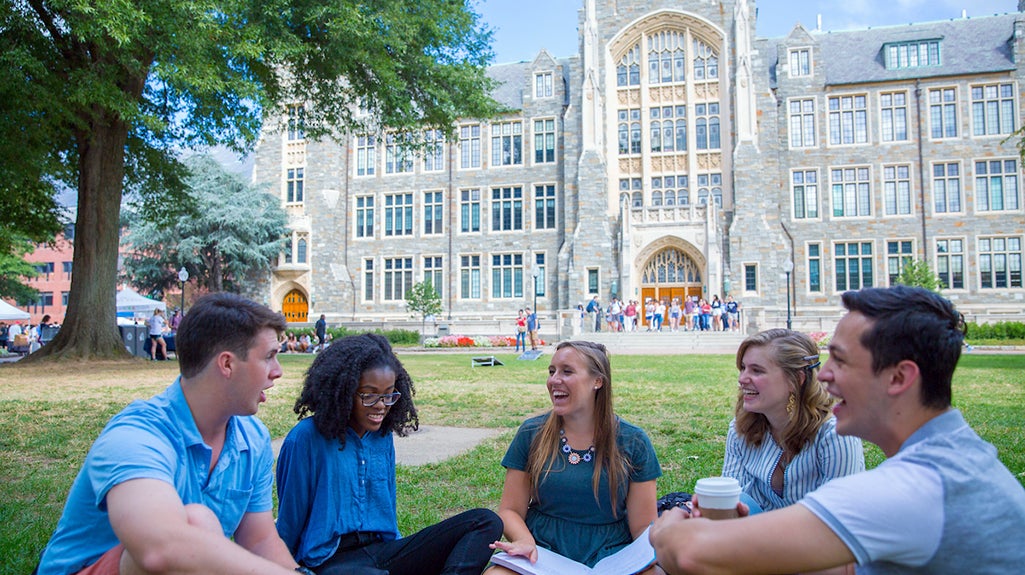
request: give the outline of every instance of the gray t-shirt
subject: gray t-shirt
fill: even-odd
[[[801,502],[827,525],[847,546],[856,558],[858,574],[920,574],[943,575],[1020,573],[1025,562],[1025,489],[998,459],[994,447],[980,438],[968,425],[959,411],[949,410],[921,427],[903,444],[897,454],[873,470],[833,480],[805,497]]]

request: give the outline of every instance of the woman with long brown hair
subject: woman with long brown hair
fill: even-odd
[[[559,344],[550,364],[547,387],[553,407],[548,413],[529,419],[521,425],[502,462],[507,471],[499,512],[504,524],[505,541],[497,542],[491,547],[536,561],[538,545],[589,566],[627,546],[656,518],[656,480],[661,471],[653,446],[643,430],[620,419],[613,411],[611,370],[607,351],[603,345],[584,341],[567,341]],[[488,570],[489,575],[509,572],[496,566]]]

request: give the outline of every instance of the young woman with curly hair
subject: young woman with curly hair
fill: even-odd
[[[804,333],[783,329],[770,329],[746,338],[738,349],[736,357],[739,387],[734,419],[730,424],[727,437],[723,475],[738,479],[744,493],[743,499],[753,512],[773,510],[794,504],[806,494],[832,479],[863,471],[865,466],[861,440],[855,437],[837,435],[835,418],[830,414],[834,401],[816,377],[820,363],[818,346]]]
[[[492,546],[509,554],[536,560],[539,546],[589,566],[629,545],[656,517],[656,479],[662,473],[651,442],[643,430],[620,419],[613,411],[611,367],[604,345],[583,341],[566,341],[559,344],[550,364],[547,386],[552,405],[550,412],[529,419],[521,425],[502,462],[507,474],[498,513],[504,522],[505,541],[496,541]],[[503,567],[493,566],[487,574],[511,573]]]
[[[490,543],[501,534],[502,521],[490,510],[474,509],[457,515],[406,537],[401,537],[397,527],[394,434],[402,436],[418,428],[413,382],[385,338],[370,333],[342,338],[320,352],[307,372],[303,388],[293,408],[301,420],[284,439],[277,467],[277,490],[279,501],[278,532],[300,564],[321,575],[352,574],[430,575],[434,574],[479,575],[491,556]]]

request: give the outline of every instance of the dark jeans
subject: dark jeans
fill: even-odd
[[[493,552],[488,546],[502,537],[503,523],[495,513],[485,509],[474,509],[459,514],[411,535],[397,540],[373,543],[364,547],[346,551],[340,551],[321,565],[313,568],[317,575],[479,575],[488,563]]]

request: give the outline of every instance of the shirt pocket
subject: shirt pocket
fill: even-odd
[[[204,499],[206,503],[220,520],[225,536],[231,538],[237,529],[250,504],[253,491],[251,487],[248,489],[225,489],[218,492],[204,494]]]

